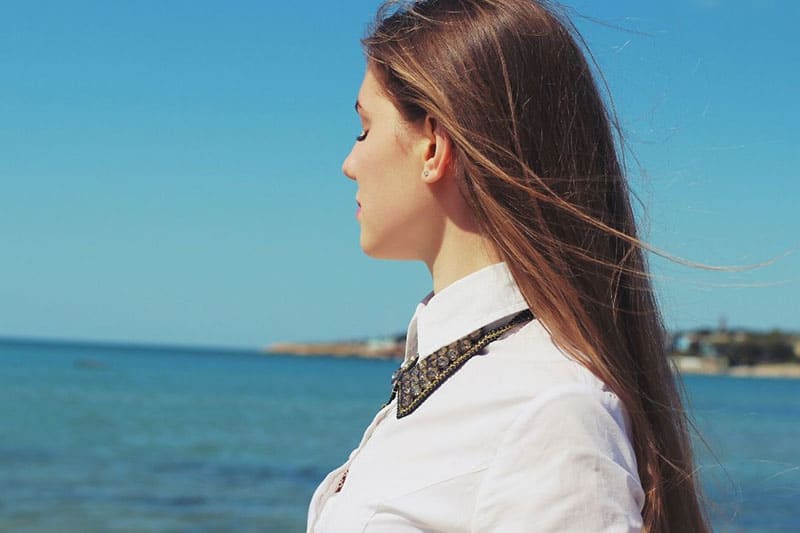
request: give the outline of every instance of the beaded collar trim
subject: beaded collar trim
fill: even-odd
[[[534,318],[530,310],[525,310],[503,325],[492,329],[480,328],[448,345],[437,350],[421,361],[418,355],[404,362],[392,377],[392,392],[387,405],[397,397],[397,419],[402,418],[412,413],[445,381],[459,369],[471,358],[476,355],[485,347],[511,329]]]

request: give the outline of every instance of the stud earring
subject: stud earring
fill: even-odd
[[[424,177],[428,177],[429,175],[429,171],[425,170],[423,174]]]

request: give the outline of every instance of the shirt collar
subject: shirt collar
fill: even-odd
[[[505,263],[497,263],[472,273],[462,278],[435,294],[431,293],[419,304],[409,326],[406,347],[406,359],[417,354],[423,358],[442,347],[477,329],[529,308]]]

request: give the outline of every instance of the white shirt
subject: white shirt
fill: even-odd
[[[483,532],[638,532],[642,527],[641,511],[644,500],[631,441],[628,416],[618,397],[590,372],[559,350],[536,319],[490,343],[482,355],[474,356],[410,414],[397,420],[397,400],[380,410],[346,463],[329,474],[317,489],[309,507],[308,532],[320,533]],[[422,358],[480,327],[505,320],[528,307],[504,263],[481,269],[420,302],[408,329],[406,359],[417,353]],[[344,485],[336,491],[345,473]]]

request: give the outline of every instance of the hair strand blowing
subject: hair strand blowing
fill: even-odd
[[[530,308],[551,334],[555,343],[599,377],[619,396],[629,414],[640,479],[645,493],[643,519],[645,532],[696,532],[709,531],[694,470],[686,416],[666,355],[665,333],[650,278],[645,251],[658,251],[639,239],[610,115],[579,43],[584,42],[572,24],[553,7],[534,0],[429,0],[407,3],[387,2],[379,11],[375,25],[363,41],[368,62],[405,119],[412,122],[431,115],[441,124],[453,141],[459,184],[481,227],[509,267]]]

